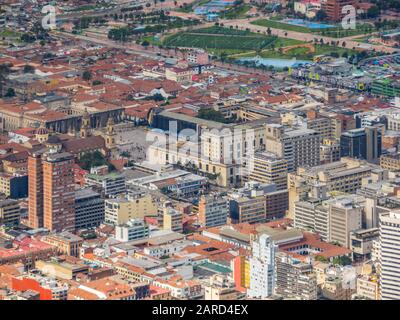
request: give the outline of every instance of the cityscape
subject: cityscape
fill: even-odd
[[[204,305],[197,314],[245,314],[252,301],[311,300],[400,300],[400,1],[394,0],[0,0],[0,300],[101,300],[157,301],[153,314],[187,315],[196,310],[164,308],[160,301],[182,305],[189,301],[232,301],[232,309],[221,311],[221,305]]]

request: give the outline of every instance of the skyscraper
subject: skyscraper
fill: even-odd
[[[37,228],[44,227],[51,231],[74,230],[75,224],[75,216],[74,201],[75,197],[73,168],[74,160],[72,155],[68,153],[61,153],[47,152],[41,153],[31,154],[28,161],[29,173],[29,223],[32,228]]]
[[[400,289],[399,285],[400,281],[400,252],[399,248],[400,244],[400,211],[396,210],[380,216],[380,236],[379,240],[380,244],[379,248],[380,280],[380,284],[381,290],[380,294],[382,300],[400,300]]]
[[[275,262],[275,257],[278,247],[273,242],[269,235],[265,234],[262,234],[252,241],[252,255],[250,258],[250,287],[248,291],[248,296],[252,298],[258,298],[262,299],[270,296],[273,294],[275,285],[275,276],[274,272]]]

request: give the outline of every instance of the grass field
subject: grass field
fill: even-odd
[[[251,6],[249,5],[244,5],[240,6],[237,6],[221,14],[221,17],[225,19],[242,19],[246,18],[247,14],[247,13],[251,8]]]
[[[18,32],[8,29],[3,29],[5,30],[0,30],[0,38],[20,38],[22,34]]]
[[[256,25],[284,30],[299,32],[304,33],[309,33],[321,35],[331,37],[338,38],[372,33],[376,31],[375,27],[371,25],[367,24],[357,24],[355,29],[344,29],[340,26],[331,28],[323,29],[313,29],[302,26],[293,25],[275,20],[259,19],[260,20],[253,21],[252,24]]]

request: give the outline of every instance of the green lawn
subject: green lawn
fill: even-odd
[[[221,14],[221,18],[232,19],[242,19],[246,18],[247,14],[247,13],[251,8],[251,6],[249,5],[244,5],[240,6],[236,6],[231,9],[226,11]]]
[[[292,25],[274,20],[260,19],[251,22],[251,24],[267,27],[274,28],[283,30],[294,31],[305,33],[311,33],[312,30],[308,28],[301,26]]]
[[[313,29],[302,26],[293,25],[275,20],[275,16],[274,20],[260,19],[252,22],[252,24],[267,27],[274,28],[282,30],[294,31],[304,33],[311,33],[331,37],[338,38],[352,36],[362,34],[369,34],[377,31],[374,26],[369,24],[357,24],[356,29],[352,29],[344,30],[341,26],[324,29]]]
[[[18,32],[8,29],[3,29],[5,30],[0,30],[0,38],[20,38],[22,34],[23,33]]]

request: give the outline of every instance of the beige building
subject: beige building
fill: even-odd
[[[58,248],[58,253],[67,255],[75,257],[79,257],[79,253],[83,242],[82,238],[71,233],[67,231],[62,232],[48,235],[42,238],[42,241],[46,243],[54,246]]]
[[[192,82],[192,70],[188,68],[182,68],[174,67],[172,68],[166,68],[165,71],[165,76],[167,80],[171,80],[176,82],[179,83],[185,83]]]
[[[145,194],[141,196],[134,199],[128,200],[123,198],[109,199],[105,200],[105,222],[110,224],[119,225],[127,223],[131,219],[143,218],[149,215],[155,215],[157,212],[157,207],[155,202],[150,194]]]
[[[267,152],[258,152],[250,157],[250,167],[249,169],[250,173],[249,180],[255,181],[263,183],[275,183],[278,190],[283,190],[287,189],[287,175],[288,171],[287,164],[287,160],[277,157],[275,154]]]
[[[204,284],[204,300],[237,300],[244,296],[244,295],[239,292],[235,289],[235,283],[230,280],[226,276],[215,274],[210,279],[208,284]]]
[[[296,172],[288,174],[289,204],[289,216],[293,218],[294,210],[294,202],[301,201],[306,197],[313,186],[320,184],[326,185],[326,192],[335,191],[350,193],[355,193],[362,185],[362,181],[364,177],[372,176],[374,181],[378,181],[387,179],[387,171],[376,165],[368,163],[365,161],[342,157],[340,161],[313,167],[299,167]]]
[[[55,260],[46,261],[40,260],[35,262],[35,268],[39,270],[44,274],[53,278],[63,279],[67,280],[71,280],[75,278],[77,274],[87,274],[89,271],[89,266],[85,264],[81,263],[72,263],[65,261],[59,261]]]
[[[379,300],[379,289],[378,280],[376,276],[371,276],[365,275],[358,278],[357,279],[357,289],[356,293],[357,297],[366,298],[366,299],[375,300]]]
[[[175,232],[182,233],[183,231],[183,213],[176,210],[170,207],[166,207],[164,208],[163,209],[163,229],[165,230],[169,230]]]

